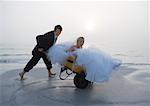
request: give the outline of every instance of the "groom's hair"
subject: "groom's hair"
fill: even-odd
[[[54,27],[54,31],[57,31],[55,30],[60,29],[61,32],[62,30],[62,29],[61,25],[57,25]]]

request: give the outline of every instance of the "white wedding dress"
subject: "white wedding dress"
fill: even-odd
[[[48,59],[51,60],[52,64],[59,63],[59,64],[63,64],[66,60],[68,56],[76,54],[77,56],[76,63],[79,65],[83,65],[86,70],[86,80],[93,82],[103,82],[108,80],[110,76],[111,72],[112,74],[113,69],[121,65],[121,60],[115,59],[113,58],[109,55],[103,52],[97,48],[93,47],[89,47],[80,49],[76,49],[76,51],[72,52],[66,52],[72,45],[73,47],[73,43],[69,43],[69,42],[67,43],[57,44],[50,48],[48,52]]]

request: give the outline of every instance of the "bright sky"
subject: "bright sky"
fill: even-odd
[[[82,0],[84,1],[61,1],[63,0],[57,1],[48,1],[42,2],[44,1],[34,0],[31,1],[27,0],[23,0],[27,2],[14,1],[8,0],[1,0],[0,5],[0,39],[1,43],[14,43],[19,45],[24,44],[35,44],[35,35],[43,34],[53,29],[56,24],[61,24],[64,30],[59,38],[58,42],[70,40],[75,39],[79,36],[83,36],[86,37],[86,42],[90,43],[94,43],[98,45],[104,45],[104,47],[114,48],[131,49],[131,50],[135,48],[140,49],[148,49],[148,1],[136,0],[109,0],[91,1],[93,0],[88,1]]]

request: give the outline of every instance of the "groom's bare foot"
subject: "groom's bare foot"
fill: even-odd
[[[49,77],[54,77],[56,74],[57,73],[49,73]]]
[[[48,70],[48,77],[51,77],[56,75],[56,73],[52,73],[51,70]]]
[[[19,72],[20,80],[24,80],[24,76],[25,72],[24,71],[20,73]]]
[[[24,74],[20,73],[19,72],[20,80],[23,80],[23,75]]]

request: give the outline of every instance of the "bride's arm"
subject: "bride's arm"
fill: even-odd
[[[67,50],[65,51],[68,52],[75,51],[75,45],[71,47]]]

